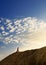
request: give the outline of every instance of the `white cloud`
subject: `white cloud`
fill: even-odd
[[[13,20],[14,22],[12,22],[13,21],[8,19],[6,20],[7,26],[6,29],[10,30],[8,32],[2,31],[2,33],[3,35],[7,35],[10,34],[10,35],[4,38],[4,42],[6,42],[7,45],[8,43],[14,42],[14,43],[22,43],[22,40],[24,43],[28,43],[28,42],[24,42],[24,41],[26,41],[26,38],[29,41],[28,39],[29,37],[26,37],[28,34],[31,34],[29,36],[34,37],[34,41],[36,36],[35,35],[36,35],[36,32],[39,32],[42,31],[43,32],[43,29],[45,31],[46,30],[46,22],[42,20],[40,20],[34,17],[27,17],[27,18],[22,18],[22,19],[15,20],[15,21]],[[2,25],[1,28],[2,30],[4,30],[4,27]],[[32,33],[35,33],[34,36],[32,35]],[[33,38],[31,38],[31,41]],[[25,37],[23,38],[23,37]],[[13,25],[12,25],[13,24]],[[12,33],[12,34],[11,34]],[[38,33],[39,34],[39,33]],[[11,36],[12,35],[12,36]],[[37,36],[38,37],[38,36]],[[20,42],[21,41],[21,42]]]
[[[5,30],[3,26],[0,27],[1,30]]]
[[[7,19],[6,18],[6,22],[7,24],[11,23],[11,20]]]
[[[6,22],[4,22],[4,18],[3,20],[3,23],[4,25],[0,24],[0,30],[1,28],[0,35],[0,41],[4,43],[7,44],[18,44],[19,45],[20,43],[20,50],[26,50],[35,48],[39,48],[43,46],[46,46],[46,21],[40,20],[34,17],[28,17],[26,18],[25,18],[14,20],[13,21],[8,19],[6,19]],[[1,60],[3,58],[4,58],[5,55],[3,56],[0,55]],[[4,48],[4,47],[5,46],[1,47]],[[5,25],[4,23],[5,23],[6,23]],[[1,21],[2,21],[2,20],[1,19]],[[4,26],[5,26],[5,27],[4,28]],[[2,40],[3,40],[4,41],[2,41]]]
[[[2,31],[3,36],[5,36],[9,34],[8,32]]]
[[[15,30],[15,28],[13,26],[9,32],[14,32]]]
[[[10,27],[12,30],[13,26],[11,24],[7,24],[9,29]]]
[[[19,20],[14,21],[14,23],[15,25],[19,25],[21,21],[21,19]]]
[[[46,28],[46,22],[42,21],[39,23],[40,27],[40,28],[44,29],[42,28]]]

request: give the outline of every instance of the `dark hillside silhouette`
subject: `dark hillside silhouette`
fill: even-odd
[[[42,48],[33,50],[29,50],[22,52],[16,52],[10,55],[4,59],[0,62],[0,65],[46,65],[46,47],[44,47]]]

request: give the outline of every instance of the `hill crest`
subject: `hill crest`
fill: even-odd
[[[0,65],[46,65],[46,47],[43,47],[43,48],[31,50],[29,50],[22,52],[16,52],[10,55],[4,59],[0,62]]]

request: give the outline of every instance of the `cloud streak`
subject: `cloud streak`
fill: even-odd
[[[18,44],[21,43],[22,44],[28,43],[29,44],[32,43],[33,41],[35,42],[41,40],[41,39],[39,39],[41,36],[40,35],[42,33],[42,34],[45,37],[45,35],[44,35],[45,33],[44,32],[46,31],[46,22],[42,20],[40,20],[34,17],[27,17],[27,18],[22,18],[22,19],[20,18],[20,19],[13,19],[13,20],[9,20],[9,19],[3,19],[3,21],[2,20],[0,20],[0,29],[1,31],[0,31],[0,34],[1,36],[0,37],[1,40],[3,38],[3,43],[5,43],[5,44],[9,44],[9,43],[18,43]],[[43,31],[41,32],[41,31]],[[3,22],[3,23],[2,23]],[[43,32],[43,33],[42,32]],[[43,33],[44,33],[44,34]],[[38,35],[39,35],[39,36]],[[40,36],[40,37],[39,36]],[[33,40],[32,40],[33,39]],[[39,40],[38,40],[39,39]],[[42,39],[43,40],[43,39]],[[31,41],[30,40],[31,40]],[[34,41],[35,40],[35,41]],[[28,41],[29,41],[29,42]],[[38,43],[38,42],[37,43]]]
[[[21,47],[19,48],[21,52],[23,49],[23,51],[26,50],[38,48],[45,46],[46,46],[46,21],[40,20],[34,17],[27,17],[25,18],[15,19],[11,20],[2,18],[0,21],[0,42],[4,44],[2,45],[1,43],[0,46],[0,53],[1,51],[0,55],[0,59],[2,59],[8,55],[14,52],[15,51],[17,46]],[[3,41],[2,42],[2,40],[3,40]],[[7,51],[8,51],[8,52],[7,53]]]

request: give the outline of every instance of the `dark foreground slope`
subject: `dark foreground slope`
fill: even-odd
[[[44,48],[32,50],[30,50],[22,52],[18,52],[14,53],[6,58],[0,62],[0,65],[46,65],[46,47],[44,47]]]

